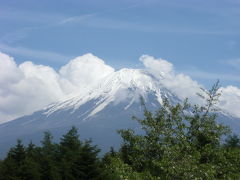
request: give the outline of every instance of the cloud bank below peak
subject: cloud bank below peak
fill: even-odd
[[[0,123],[5,122],[20,116],[28,114],[43,108],[49,104],[60,100],[71,94],[84,92],[96,84],[102,79],[110,74],[115,72],[114,68],[108,65],[101,59],[89,53],[71,60],[57,71],[51,67],[43,65],[37,65],[30,61],[25,62],[19,65],[16,64],[13,58],[6,54],[0,52]],[[162,59],[157,59],[148,55],[142,55],[139,60],[144,64],[145,69],[161,80],[162,84],[177,95],[181,99],[189,97],[193,103],[199,103],[200,101],[195,94],[200,92],[200,86],[197,81],[192,80],[189,76],[175,72],[173,64],[166,60]],[[233,86],[229,86],[221,88],[222,94],[220,104],[223,109],[240,118],[240,113],[238,109],[240,102],[240,89]]]

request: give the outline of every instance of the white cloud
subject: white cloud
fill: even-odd
[[[72,60],[66,65],[61,68],[59,72],[56,72],[53,68],[46,66],[33,64],[31,61],[25,62],[17,66],[14,59],[5,54],[0,53],[0,123],[17,117],[22,115],[31,113],[46,106],[50,103],[57,101],[74,92],[83,90],[85,86],[93,84],[108,74],[114,72],[114,69],[107,65],[100,59],[90,54],[85,55]]]
[[[232,114],[237,117],[240,117],[240,110],[239,112],[240,104],[240,89],[236,87],[232,86],[228,86],[220,89],[222,94],[220,98],[220,100],[219,107]]]
[[[146,68],[155,73],[155,75],[159,75],[164,76],[160,80],[164,86],[169,89],[177,95],[180,99],[184,99],[188,97],[192,103],[202,104],[203,100],[196,94],[199,93],[204,95],[200,88],[202,86],[188,76],[183,74],[178,74],[174,72],[173,65],[167,61],[162,59],[156,59],[151,56],[145,55],[140,57],[140,61],[142,61]],[[237,117],[240,117],[240,113],[239,109],[240,105],[240,89],[236,87],[232,86],[228,86],[226,87],[222,87],[218,90],[222,93],[221,94],[219,101],[218,107]],[[221,75],[211,74],[213,73],[208,73],[206,78],[211,78],[218,79],[216,78],[224,79]],[[205,77],[207,73],[202,73],[196,72],[195,75],[198,73],[199,77]],[[235,75],[234,77],[228,76],[224,78],[234,79]]]
[[[42,108],[51,103],[59,100],[75,92],[80,93],[84,91],[101,80],[101,79],[114,72],[113,68],[105,64],[104,61],[91,54],[86,54],[72,60],[58,71],[55,71],[52,67],[41,65],[37,65],[32,62],[28,61],[21,64],[17,65],[12,57],[2,53],[0,53],[0,123],[32,112]],[[166,60],[160,59],[156,59],[151,56],[145,55],[140,57],[140,61],[142,61],[148,71],[152,72],[156,78],[159,78],[160,82],[167,88],[173,92],[181,99],[189,97],[192,103],[197,103],[201,102],[201,98],[197,98],[196,93],[201,93],[200,86],[202,86],[188,76],[182,74],[176,73],[172,64]],[[239,108],[240,101],[240,88],[229,86],[221,89],[222,93],[219,106],[223,109],[240,118]]]
[[[153,57],[148,55],[144,55],[140,57],[140,61],[143,62],[144,66],[155,73],[160,73],[160,75],[165,76],[172,75],[173,71],[173,64],[172,64],[169,62],[163,59],[156,59]]]
[[[13,59],[5,54],[0,53],[0,75],[1,79],[0,88],[0,111],[1,117],[0,122],[5,121],[12,117],[15,117],[30,113],[40,108],[42,108],[47,104],[53,101],[57,100],[64,95],[64,93],[59,86],[58,83],[59,76],[52,68],[45,66],[40,65],[36,65],[31,62],[26,62],[18,66],[15,63]]]
[[[59,72],[61,78],[64,82],[68,81],[71,85],[77,88],[86,88],[90,86],[95,84],[97,82],[102,78],[111,73],[115,71],[114,70],[113,68],[105,64],[104,61],[93,55],[89,53],[71,60],[68,64],[62,67]],[[73,89],[69,90],[72,91]]]
[[[193,103],[201,103],[202,101],[203,100],[196,95],[198,93],[202,94],[203,93],[200,88],[202,86],[188,76],[183,74],[177,74],[170,77],[166,79],[163,79],[163,83],[165,87],[169,88],[171,90],[181,99],[189,98],[190,102]]]
[[[16,64],[13,59],[6,55],[0,52],[1,61],[0,62],[0,85],[1,87],[6,84],[10,84],[15,82],[19,80],[19,77],[20,79],[22,75],[21,73],[18,69]]]
[[[190,77],[183,74],[176,74],[174,71],[173,64],[163,59],[156,59],[153,57],[148,55],[144,55],[140,57],[140,61],[142,61],[145,67],[156,75],[160,75],[162,84],[167,88],[168,88],[178,96],[179,98],[184,99],[188,97],[193,102],[197,103],[201,100],[200,99],[196,97],[196,93],[200,93],[200,86],[197,82],[192,80]]]
[[[62,19],[59,23],[59,25],[61,25],[71,23],[79,23],[83,21],[88,20],[89,18],[94,16],[96,14],[86,14],[79,16],[75,16]]]

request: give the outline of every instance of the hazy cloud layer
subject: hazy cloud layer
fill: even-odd
[[[37,65],[29,61],[23,63],[19,65],[16,64],[13,58],[3,53],[0,53],[0,122],[6,121],[32,112],[42,108],[53,102],[57,101],[72,93],[84,91],[100,81],[104,77],[114,72],[115,69],[105,64],[104,61],[91,54],[86,54],[69,61],[69,63],[61,67],[59,71],[55,71],[52,67],[41,65]],[[140,57],[140,59],[146,69],[159,78],[164,86],[174,92],[179,97],[183,99],[188,96],[192,102],[200,103],[199,97],[198,99],[195,93],[200,92],[199,84],[188,76],[183,74],[177,74],[174,70],[173,64],[164,59],[156,59],[152,56],[144,55]],[[221,88],[222,94],[220,104],[221,108],[239,117],[240,117],[239,109],[238,109],[240,102],[240,88],[231,86]]]
[[[224,62],[223,63],[232,67],[236,69],[240,69],[240,58],[236,59],[234,59],[228,60]]]
[[[71,58],[72,57],[62,55],[57,53],[47,51],[43,51],[31,49],[24,47],[12,47],[5,44],[1,44],[0,42],[0,50],[1,50],[7,53],[11,53],[15,54],[20,55],[31,58],[37,58],[41,57],[41,59],[50,61],[55,62],[65,62]]]

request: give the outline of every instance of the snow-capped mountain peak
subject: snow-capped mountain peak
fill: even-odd
[[[62,109],[72,109],[72,113],[76,110],[81,106],[87,102],[94,100],[95,102],[94,107],[91,111],[87,117],[91,117],[102,110],[111,103],[115,105],[127,100],[130,102],[125,106],[125,109],[129,108],[134,102],[139,102],[140,96],[142,96],[147,102],[147,97],[149,93],[155,96],[158,103],[162,105],[162,97],[175,97],[172,93],[163,87],[160,80],[162,77],[157,78],[147,70],[137,69],[129,69],[125,68],[118,71],[114,72],[102,79],[96,84],[89,89],[84,92],[79,92],[79,94],[59,102],[51,105],[47,108],[45,114],[50,115],[53,113]]]

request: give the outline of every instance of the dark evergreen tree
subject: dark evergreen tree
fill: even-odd
[[[46,132],[45,131],[43,140],[41,141],[42,145],[39,156],[41,158],[37,160],[40,162],[41,172],[41,178],[45,180],[57,180],[61,179],[61,178],[58,167],[57,157],[58,149],[58,145],[52,142],[53,137],[52,136],[50,132]],[[37,152],[39,152],[38,150]]]
[[[60,152],[60,170],[63,180],[74,180],[75,178],[73,174],[73,172],[76,168],[75,167],[75,162],[78,157],[79,155],[80,157],[81,145],[81,141],[80,143],[78,132],[76,127],[72,127],[61,139],[59,148]],[[79,170],[80,172],[82,171],[80,170]]]
[[[17,145],[15,147],[11,148],[7,156],[8,159],[12,160],[18,165],[19,165],[25,160],[26,156],[26,150],[21,140],[17,140]]]
[[[92,141],[84,141],[83,143],[79,140],[79,136],[76,128],[72,127],[61,139],[60,144],[53,143],[53,138],[50,132],[45,132],[43,138],[41,147],[37,147],[31,141],[26,148],[19,139],[17,142],[17,145],[9,150],[7,157],[2,161],[0,163],[0,180],[65,180],[63,179],[70,180],[88,180],[101,179],[101,172],[103,167],[98,157],[99,149],[95,146],[91,145]]]
[[[26,149],[20,140],[18,140],[16,146],[10,149],[8,153],[7,157],[3,162],[0,171],[0,179],[3,180],[19,179],[20,180],[40,180],[40,176],[38,164],[30,157],[27,156],[27,152]]]
[[[75,166],[75,170],[74,168],[73,174],[75,174],[78,180],[79,179],[86,180],[99,179],[101,174],[100,162],[97,156],[100,151],[96,146],[91,145],[92,141],[90,140],[83,142],[83,144],[80,153],[74,164]],[[80,170],[82,171],[79,171]]]
[[[100,173],[101,173],[99,169],[100,167],[99,161],[97,156],[99,152],[99,150],[96,146],[92,146],[90,141],[85,141],[84,143],[79,140],[79,136],[76,127],[72,127],[61,139],[60,144],[61,166],[61,168],[60,166],[62,178],[68,180],[73,180],[77,179],[82,180],[98,179],[100,177]]]

